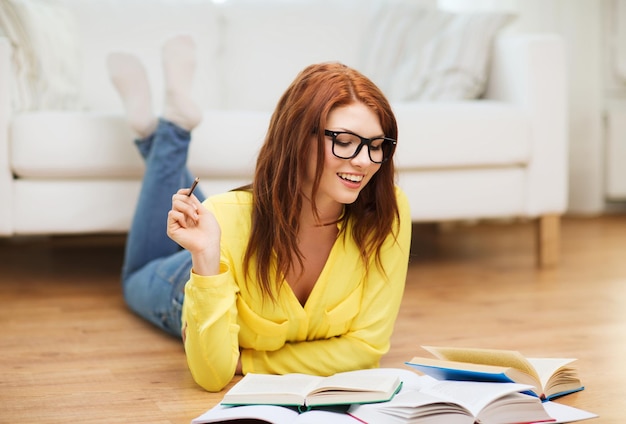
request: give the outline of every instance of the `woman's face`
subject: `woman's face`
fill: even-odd
[[[360,192],[368,183],[372,177],[380,168],[381,164],[374,163],[369,158],[367,146],[363,146],[357,156],[351,159],[341,159],[333,154],[333,142],[331,136],[325,136],[324,153],[324,167],[316,200],[317,207],[321,212],[330,207],[353,203],[357,198]],[[372,138],[384,136],[378,117],[370,108],[361,103],[354,103],[349,105],[335,108],[330,113],[327,120],[327,127],[321,130],[342,131],[347,131],[365,138]],[[308,168],[308,187],[311,188],[315,173],[316,161],[316,151],[311,156]]]

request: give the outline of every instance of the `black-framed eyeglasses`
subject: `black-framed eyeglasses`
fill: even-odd
[[[393,155],[397,141],[393,139],[385,137],[365,138],[351,132],[343,131],[334,131],[326,129],[324,131],[325,135],[331,138],[332,142],[332,153],[337,157],[343,159],[351,159],[357,156],[360,152],[363,146],[367,146],[368,150],[368,154],[371,161],[378,164],[383,163],[389,159]]]

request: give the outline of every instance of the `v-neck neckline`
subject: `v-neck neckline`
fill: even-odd
[[[324,289],[324,286],[328,283],[328,279],[325,276],[333,265],[334,261],[334,253],[340,240],[341,228],[339,228],[339,232],[332,245],[327,258],[308,296],[303,304],[301,303],[293,289],[285,277],[283,286],[284,285],[283,289],[288,291],[290,299],[290,302],[295,302],[295,304],[299,305],[302,310],[306,312],[312,308],[311,304],[319,297],[318,292]]]

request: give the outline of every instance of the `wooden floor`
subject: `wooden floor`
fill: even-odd
[[[561,402],[600,414],[592,423],[622,423],[626,415],[626,216],[596,218],[568,218],[563,221],[561,267],[549,271],[534,268],[534,227],[530,222],[447,227],[434,232],[425,226],[416,227],[406,292],[390,353],[383,359],[383,366],[402,367],[404,361],[421,352],[419,345],[433,344],[517,349],[530,356],[555,356],[574,357],[587,390],[562,398]],[[123,238],[111,237],[0,240],[0,423],[186,423],[219,401],[222,395],[206,393],[194,384],[187,370],[180,342],[150,327],[127,311],[121,298],[118,275],[121,262]]]

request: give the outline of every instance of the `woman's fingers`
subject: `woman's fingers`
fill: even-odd
[[[219,258],[221,229],[216,219],[210,211],[204,207],[195,195],[188,196],[189,189],[180,189],[177,193],[172,196],[172,209],[168,212],[167,233],[169,237],[183,247],[191,252],[211,252],[211,256]]]
[[[168,212],[168,221],[170,225],[173,224],[181,228],[188,228],[188,226],[187,217],[182,213],[173,209]]]
[[[199,217],[198,211],[199,209],[196,202],[198,202],[195,196],[190,198],[185,194],[180,193],[180,191],[172,197],[172,211],[180,212],[187,218],[189,218],[196,222],[198,221]]]

